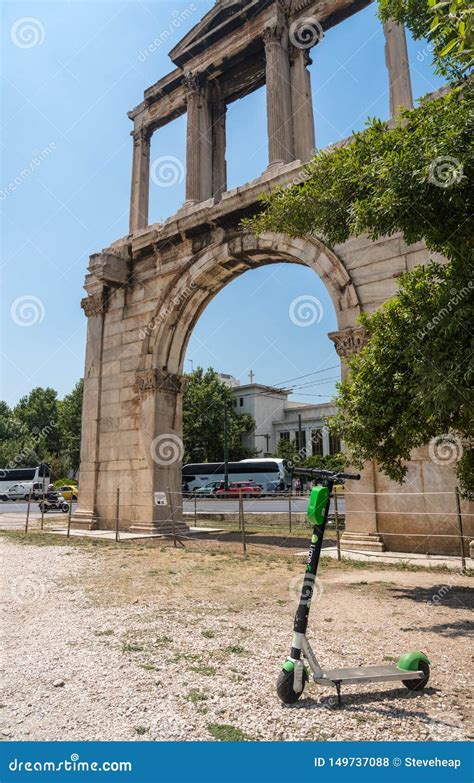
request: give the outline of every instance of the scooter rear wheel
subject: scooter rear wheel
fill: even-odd
[[[413,691],[422,690],[427,684],[429,680],[430,674],[430,669],[429,664],[424,661],[418,661],[418,669],[422,671],[424,675],[423,679],[418,679],[402,680],[402,682],[409,690]]]
[[[277,685],[277,694],[281,701],[286,704],[291,704],[296,702],[302,695],[308,676],[305,670],[303,674],[303,686],[301,691],[297,693],[293,690],[294,674],[293,670],[289,672],[282,670],[278,676]]]

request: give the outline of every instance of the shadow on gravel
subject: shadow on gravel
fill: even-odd
[[[413,587],[397,587],[390,590],[394,598],[405,598],[416,602],[425,604],[431,607],[443,606],[454,609],[474,609],[474,591],[471,587],[451,585],[446,583],[431,586],[429,588],[417,586]]]
[[[435,624],[431,626],[421,626],[401,628],[402,631],[412,631],[433,633],[450,638],[455,638],[461,636],[471,637],[474,632],[474,622],[466,620],[465,621],[449,622],[442,624]]]
[[[310,535],[294,537],[294,536],[275,535],[271,533],[252,533],[252,531],[246,531],[246,535],[247,543],[268,546],[276,546],[300,550],[307,549],[309,545]],[[241,542],[242,538],[242,534],[237,531],[230,531],[211,536],[217,540],[223,542]],[[328,539],[323,542],[323,548],[335,547],[335,540]]]

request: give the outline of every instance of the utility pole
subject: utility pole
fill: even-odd
[[[228,477],[228,413],[227,400],[224,400],[224,489],[227,494],[229,482]]]
[[[302,419],[301,414],[298,414],[298,451],[301,451],[302,447]]]

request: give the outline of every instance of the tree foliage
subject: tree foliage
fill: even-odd
[[[250,431],[256,425],[249,414],[238,414],[233,405],[233,397],[231,389],[220,380],[217,373],[211,368],[205,370],[198,368],[188,376],[183,399],[183,438],[185,450],[184,462],[203,462],[222,461],[224,456],[224,406],[227,406],[229,460],[238,460],[256,455],[252,451],[241,445],[241,436]]]

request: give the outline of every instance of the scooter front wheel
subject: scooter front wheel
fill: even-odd
[[[305,670],[303,674],[302,690],[298,693],[295,692],[293,687],[294,681],[294,671],[287,671],[283,669],[280,673],[277,680],[277,694],[281,701],[286,704],[291,704],[296,702],[302,695],[308,676]]]

